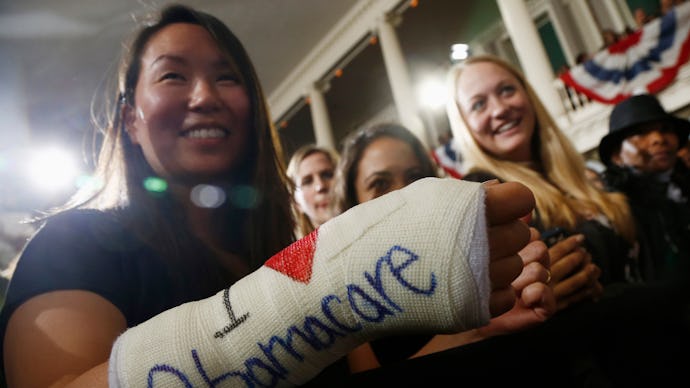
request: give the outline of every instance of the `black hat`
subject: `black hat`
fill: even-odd
[[[690,121],[673,116],[665,111],[655,96],[647,94],[642,94],[629,97],[615,106],[610,114],[609,123],[609,133],[601,139],[598,150],[601,161],[606,165],[611,165],[611,155],[613,151],[632,131],[637,125],[656,121],[668,123],[675,132],[678,137],[679,142],[679,147],[683,146],[686,142],[690,133]]]

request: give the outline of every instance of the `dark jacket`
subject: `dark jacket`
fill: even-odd
[[[690,193],[690,182],[685,175],[674,172],[669,179],[660,179],[660,175],[639,174],[630,169],[613,165],[608,167],[602,178],[608,190],[622,192],[628,196],[630,206],[636,222],[637,235],[640,246],[640,268],[643,279],[648,282],[682,281],[689,278],[690,262],[690,207],[688,200]],[[675,193],[676,200],[669,198],[669,185]]]

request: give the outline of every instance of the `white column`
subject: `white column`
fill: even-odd
[[[507,31],[510,37],[526,77],[532,85],[543,103],[551,115],[557,119],[566,113],[560,98],[553,84],[555,77],[545,49],[525,3],[523,0],[497,0],[498,6]]]
[[[626,25],[634,29],[637,28],[633,13],[631,12],[630,8],[625,0],[616,0],[620,14]]]
[[[582,36],[588,54],[592,54],[600,50],[604,43],[599,27],[586,0],[570,0],[570,7],[573,14],[573,20],[577,20],[576,27]]]
[[[396,20],[387,15],[379,19],[378,28],[379,41],[381,46],[384,61],[395,104],[397,109],[401,124],[413,132],[422,142],[426,147],[430,143],[419,114],[418,105],[415,98],[408,70],[395,30],[394,24]]]
[[[319,146],[327,147],[332,149],[336,149],[333,133],[329,116],[322,90],[322,86],[319,82],[313,84],[309,90],[310,110],[313,124],[316,143]]]
[[[620,34],[624,32],[626,25],[625,21],[620,11],[616,2],[611,0],[603,1],[602,4],[605,8],[609,16],[611,22],[616,33]]]
[[[575,58],[577,54],[573,49],[576,45],[572,40],[570,31],[568,31],[568,27],[566,24],[565,18],[563,14],[562,5],[551,2],[547,2],[546,7],[549,18],[554,28],[556,35],[565,57],[566,61],[570,67],[575,64]]]
[[[509,61],[512,61],[513,56],[506,46],[511,43],[507,42],[508,38],[501,36],[494,43],[494,47],[498,56]]]
[[[480,55],[489,54],[489,51],[488,51],[483,43],[476,42],[472,42],[471,44],[470,42],[470,53],[473,55]]]

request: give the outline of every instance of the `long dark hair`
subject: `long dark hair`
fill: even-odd
[[[252,269],[258,268],[264,261],[294,240],[294,223],[290,208],[290,197],[280,141],[270,119],[265,98],[253,66],[242,44],[223,22],[211,15],[182,5],[171,5],[148,18],[123,52],[118,71],[117,93],[114,99],[109,100],[109,109],[105,112],[100,127],[103,137],[95,171],[95,181],[100,182],[99,188],[81,189],[61,211],[76,208],[94,208],[104,210],[120,209],[125,223],[143,240],[165,258],[180,264],[191,261],[199,254],[199,242],[192,237],[179,205],[169,195],[152,193],[144,188],[143,182],[148,178],[155,177],[155,173],[146,161],[140,148],[131,142],[126,132],[123,109],[126,105],[133,106],[136,87],[140,71],[142,54],[150,38],[169,24],[187,23],[201,26],[209,32],[222,52],[236,64],[250,99],[252,112],[251,121],[252,131],[243,173],[226,178],[233,188],[250,188],[238,194],[251,194],[240,203],[231,201],[218,212],[219,224],[232,226],[227,238],[237,240],[237,253],[246,259]]]
[[[350,133],[343,141],[340,159],[336,171],[335,182],[333,190],[335,215],[340,213],[358,204],[354,183],[358,172],[358,165],[365,150],[375,140],[382,137],[388,137],[401,140],[410,145],[421,166],[423,176],[432,177],[438,176],[438,169],[434,162],[419,139],[409,130],[403,126],[395,123],[381,123]]]

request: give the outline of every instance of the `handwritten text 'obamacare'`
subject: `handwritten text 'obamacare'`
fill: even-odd
[[[332,307],[333,303],[342,304],[343,302],[337,295],[329,294],[321,298],[321,316],[303,316],[301,323],[288,326],[284,336],[273,335],[266,341],[257,343],[258,355],[245,360],[241,369],[228,371],[217,376],[209,376],[196,349],[191,349],[190,354],[197,369],[190,373],[198,373],[209,387],[215,387],[222,383],[229,383],[228,379],[239,379],[249,387],[272,387],[287,379],[291,372],[284,364],[291,361],[304,362],[304,354],[298,349],[305,349],[305,345],[317,351],[326,351],[332,348],[338,339],[362,330],[362,324],[348,325],[333,314]],[[394,287],[410,293],[431,296],[436,292],[437,283],[435,274],[430,271],[428,284],[421,286],[413,283],[406,276],[406,269],[413,269],[413,264],[420,259],[418,255],[406,248],[396,245],[376,260],[373,275],[365,270],[363,278],[373,290],[368,292],[361,286],[353,283],[346,286],[347,303],[360,322],[364,321],[377,324],[404,313],[403,307],[391,298],[391,294],[400,295],[399,291],[391,293]],[[158,364],[150,369],[148,376],[148,386],[154,388],[157,374],[167,374],[174,376],[186,387],[192,387],[188,373],[167,364]],[[396,281],[385,284],[382,277],[389,273]],[[234,327],[247,321],[248,312]]]

